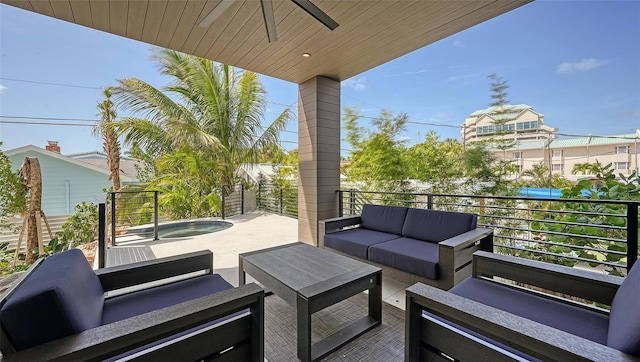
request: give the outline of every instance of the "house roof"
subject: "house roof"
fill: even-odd
[[[5,151],[4,153],[9,157],[17,155],[21,153],[30,152],[38,153],[66,162],[104,174],[108,177],[110,173],[108,166],[106,166],[106,158],[104,161],[100,160],[87,160],[77,159],[54,152],[32,145],[24,146]],[[131,183],[138,181],[136,176],[137,174],[133,165],[127,165],[123,168],[121,163],[121,181]],[[101,161],[99,162],[93,162],[95,161]]]
[[[51,0],[0,0],[2,3],[81,25],[163,47],[183,52],[299,84],[319,75],[339,81],[347,79],[418,49],[526,4],[531,0],[438,1],[398,0],[375,1],[371,0],[312,0],[314,4],[340,25],[334,30],[330,30],[291,0],[272,0],[278,41],[268,42],[261,1],[207,0],[172,1],[138,0],[134,1],[112,0],[67,1]],[[220,16],[208,24],[205,18],[219,5],[230,5]],[[312,57],[304,58],[302,53],[310,53]]]
[[[107,159],[107,157],[106,153],[100,151],[94,150],[95,151],[91,151],[76,153],[68,154],[65,156],[70,157],[76,159]],[[134,160],[133,158],[122,155],[120,157],[121,160]]]
[[[596,145],[616,145],[632,143],[636,140],[640,141],[640,130],[637,130],[636,133],[625,134],[606,136],[592,136],[576,138],[554,139],[550,140],[549,148],[559,148],[582,147],[589,145],[591,146]],[[546,140],[536,140],[534,141],[519,141],[511,148],[520,150],[528,149],[547,148]]]
[[[516,105],[504,105],[502,108],[503,112],[507,112],[512,114],[516,112],[516,114],[528,109],[534,109],[530,106],[525,104],[520,104]],[[470,115],[471,117],[485,115],[490,115],[494,118],[493,114],[496,113],[498,107],[494,106],[484,109],[476,110]]]

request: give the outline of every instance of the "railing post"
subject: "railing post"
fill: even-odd
[[[158,218],[159,220],[158,212],[159,208],[158,201],[158,191],[154,191],[154,240],[159,240],[158,231]]]
[[[98,216],[99,216],[98,223],[98,268],[105,268],[106,264],[106,259],[107,251],[106,244],[107,246],[106,235],[106,207],[105,203],[99,203],[99,209]]]
[[[224,221],[225,218],[225,196],[226,192],[224,187],[222,187],[221,190],[222,201],[221,216]]]
[[[280,214],[283,214],[283,189],[284,188],[280,187],[279,196],[280,210]]]
[[[628,203],[627,206],[627,273],[637,260],[638,254],[638,203]]]
[[[350,189],[349,192],[349,215],[354,215],[357,206],[356,205],[356,200],[355,191],[354,189]]]
[[[261,204],[261,200],[262,186],[262,182],[259,182],[258,185],[257,206],[257,209],[260,210],[262,209]]]
[[[244,215],[244,211],[245,195],[245,190],[243,182],[241,185],[241,215]]]
[[[344,212],[343,210],[344,206],[343,195],[343,191],[339,190],[338,191],[338,216],[340,217],[344,216]]]
[[[433,209],[433,196],[432,194],[428,194],[427,197],[427,209]]]
[[[112,246],[116,246],[116,193],[112,191],[111,196],[111,232]]]

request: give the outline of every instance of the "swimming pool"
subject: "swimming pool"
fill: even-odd
[[[225,221],[207,220],[200,220],[196,221],[182,221],[158,225],[158,238],[188,237],[193,236],[217,232],[233,226],[233,224]],[[130,229],[128,233],[145,238],[154,238],[154,229],[152,226],[142,228]]]

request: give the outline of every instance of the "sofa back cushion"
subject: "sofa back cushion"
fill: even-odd
[[[638,308],[638,296],[640,292],[640,262],[636,262],[618,290],[611,304],[607,345],[618,350],[640,357],[640,308]]]
[[[28,348],[99,326],[101,322],[104,294],[100,281],[92,269],[83,253],[76,248],[49,257],[26,278],[9,298],[0,311],[0,318],[4,331],[16,350],[22,350]]]
[[[403,236],[415,239],[432,242],[439,242],[461,234],[476,228],[477,224],[477,215],[473,214],[426,209],[409,209],[407,213],[402,232]]]
[[[372,230],[394,234],[400,235],[402,231],[403,225],[408,208],[407,207],[389,206],[365,204],[362,210],[360,227]]]

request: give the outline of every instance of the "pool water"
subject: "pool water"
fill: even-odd
[[[158,225],[158,238],[166,238],[187,237],[205,234],[212,233],[226,229],[232,226],[234,224],[224,221],[192,221],[178,222]],[[154,234],[153,227],[147,227],[134,230],[130,230],[129,232],[144,238],[153,238]]]

